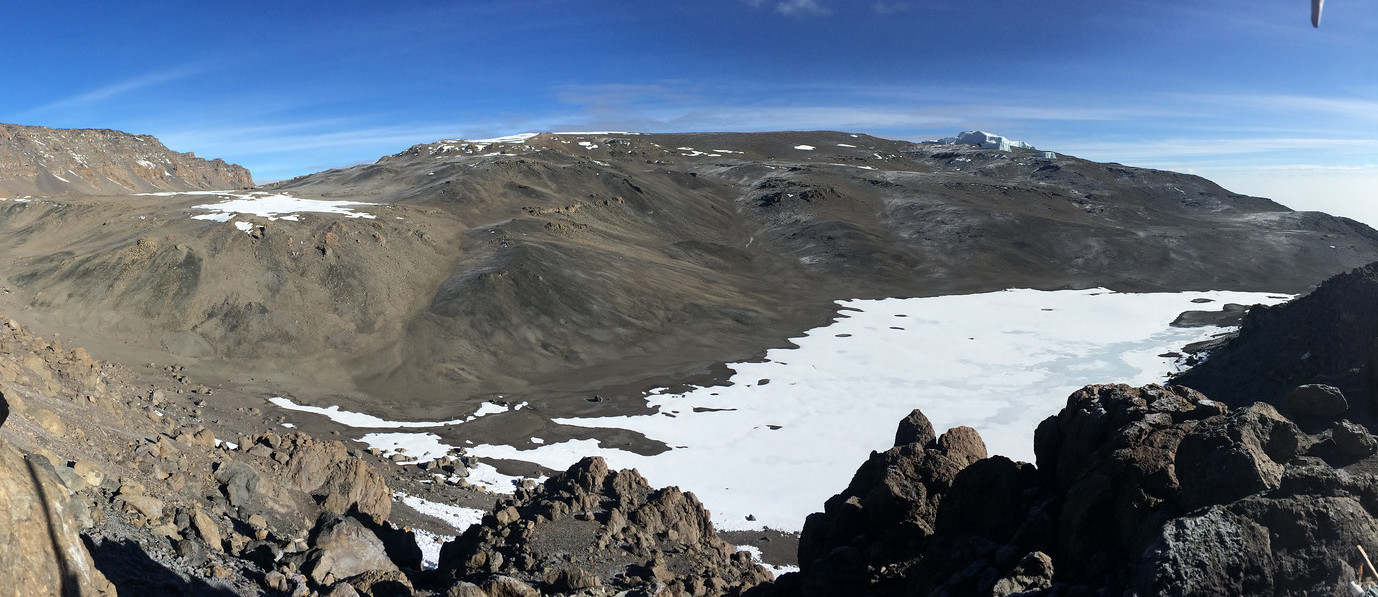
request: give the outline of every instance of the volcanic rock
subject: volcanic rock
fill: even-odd
[[[1329,385],[1319,384],[1308,384],[1299,386],[1286,394],[1283,399],[1289,412],[1298,417],[1319,417],[1332,419],[1343,414],[1348,411],[1349,405],[1344,395],[1339,389]]]
[[[1232,410],[1187,387],[1103,385],[1086,387],[1069,397],[1066,408],[1038,426],[1035,447],[1039,468],[996,456],[948,466],[936,458],[942,438],[932,442],[921,457],[912,444],[875,455],[859,469],[847,491],[828,501],[823,512],[809,516],[800,544],[800,572],[756,589],[761,595],[1074,595],[1106,590],[1111,594],[1195,594],[1344,595],[1358,562],[1354,544],[1373,551],[1378,535],[1378,467],[1377,442],[1362,425],[1338,419],[1310,435],[1265,402]],[[924,492],[930,502],[909,498],[909,509],[880,519],[874,503],[904,487],[912,497],[935,485],[945,490]]]
[[[320,442],[298,433],[279,440],[282,451],[290,454],[288,462],[288,480],[293,487],[320,497],[325,508],[340,515],[346,513],[352,508],[373,518],[375,523],[385,520],[390,512],[392,499],[385,480],[369,466],[348,454],[348,448],[341,442],[335,440]]]
[[[382,541],[359,522],[347,517],[341,518],[328,514],[317,525],[313,542],[314,547],[309,556],[304,571],[317,584],[328,584],[327,578],[345,579],[371,572],[397,571],[397,567],[388,557]]]
[[[260,476],[250,465],[237,461],[229,461],[222,464],[216,469],[215,478],[221,485],[223,491],[232,506],[241,507],[249,505],[259,482]]]
[[[499,501],[483,521],[441,548],[440,571],[454,586],[465,582],[480,586],[490,595],[500,594],[484,580],[496,574],[556,592],[575,592],[605,587],[612,591],[647,590],[656,582],[676,593],[734,595],[771,578],[769,573],[717,536],[707,512],[694,495],[673,487],[654,489],[634,470],[609,471],[603,458],[585,458],[536,489],[519,491],[515,499]],[[595,575],[592,570],[612,570],[610,575]]]
[[[1331,428],[1331,437],[1339,452],[1350,459],[1359,459],[1367,457],[1378,451],[1378,440],[1362,426],[1348,421],[1339,421]]]
[[[914,409],[905,419],[901,420],[897,430],[894,445],[899,446],[910,444],[918,444],[923,446],[928,444],[936,439],[936,435],[931,424],[925,415],[918,409]]]
[[[985,446],[973,429],[956,427],[935,440],[925,417],[916,411],[902,421],[896,434],[897,441],[930,438],[925,444],[909,443],[898,445],[883,453],[873,453],[857,472],[847,489],[826,501],[824,512],[809,514],[800,538],[799,560],[804,587],[819,587],[819,593],[809,589],[805,594],[844,594],[865,590],[870,585],[869,570],[891,567],[903,569],[923,553],[938,521],[939,505],[964,468],[986,456]]]
[[[1206,360],[1173,379],[1175,384],[1188,386],[1235,407],[1261,400],[1283,409],[1291,408],[1286,396],[1302,385],[1321,384],[1331,386],[1344,396],[1351,416],[1369,420],[1375,415],[1374,372],[1378,372],[1378,315],[1372,307],[1378,303],[1378,262],[1329,278],[1309,293],[1279,306],[1251,308],[1236,338],[1210,354]],[[1325,413],[1339,409],[1340,402],[1330,392],[1307,391],[1306,409],[1313,403]]]

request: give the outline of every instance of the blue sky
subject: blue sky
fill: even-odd
[[[0,97],[0,121],[58,127],[110,128],[156,135],[174,149],[243,164],[262,182],[363,162],[427,141],[546,130],[729,131],[835,129],[919,141],[977,127],[1079,157],[1199,173],[1237,191],[1272,197],[1294,207],[1350,215],[1378,226],[1378,0],[1330,0],[1321,29],[1311,28],[1307,0],[950,1],[716,0],[665,2],[549,0],[341,2],[97,2],[8,4],[1,43],[9,85]]]

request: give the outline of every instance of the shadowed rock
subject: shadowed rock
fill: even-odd
[[[750,557],[718,537],[708,513],[694,495],[672,487],[654,489],[634,470],[609,471],[604,459],[590,456],[551,478],[540,488],[519,490],[514,499],[499,501],[483,521],[441,548],[440,573],[449,580],[452,593],[473,592],[465,583],[477,586],[494,596],[493,574],[525,586],[541,586],[550,592],[617,591],[657,591],[656,586],[676,594],[737,595],[770,578],[770,573],[753,563]],[[592,554],[575,567],[561,549]]]

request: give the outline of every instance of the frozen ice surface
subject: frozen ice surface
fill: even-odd
[[[1220,303],[1276,303],[1284,300],[1264,293],[1210,292],[1124,294],[1098,289],[1056,292],[1025,290],[928,298],[842,301],[838,321],[793,340],[799,348],[771,350],[763,362],[733,364],[731,384],[678,394],[658,393],[646,397],[657,415],[556,419],[562,425],[631,429],[675,448],[659,455],[643,456],[581,440],[520,450],[507,446],[476,446],[470,453],[537,462],[559,471],[584,454],[602,454],[613,468],[638,468],[654,486],[675,485],[695,493],[712,512],[715,524],[727,530],[762,528],[799,530],[805,516],[842,488],[871,451],[889,449],[897,422],[913,408],[921,408],[939,432],[963,424],[979,430],[992,453],[1032,461],[1032,436],[1037,423],[1064,407],[1067,395],[1086,384],[1124,382],[1138,385],[1163,381],[1175,363],[1158,355],[1221,332],[1220,328],[1173,328],[1168,325],[1182,311],[1212,307],[1192,304],[1191,298],[1206,297]]]
[[[652,457],[601,445],[596,439],[526,443],[530,449],[488,443],[467,448],[471,456],[525,461],[562,471],[586,455],[602,455],[612,468],[637,468],[655,486],[676,485],[697,495],[723,530],[759,529],[800,530],[805,517],[845,485],[871,451],[890,448],[896,423],[915,407],[924,411],[938,432],[963,424],[979,430],[991,453],[1031,461],[1033,431],[1039,422],[1064,407],[1068,394],[1087,384],[1123,382],[1137,385],[1162,382],[1177,362],[1158,356],[1224,331],[1220,328],[1174,328],[1169,325],[1182,311],[1217,309],[1224,303],[1275,304],[1291,297],[1274,293],[1206,292],[1127,294],[1096,289],[1059,291],[1020,290],[926,298],[840,301],[837,321],[791,340],[799,348],[771,350],[761,362],[730,364],[734,373],[728,384],[676,393],[658,387],[644,393],[656,415],[555,419],[555,424],[634,430],[673,448]],[[451,449],[434,433],[368,433],[361,440],[393,454],[400,448],[417,461],[438,457]],[[278,406],[316,412],[363,427],[425,427],[461,422],[397,423],[332,408],[301,407],[276,398]],[[482,463],[471,469],[467,482],[509,494],[518,480]],[[488,402],[472,416],[495,414],[508,408]],[[1191,303],[1197,297],[1213,300],[1205,306]]]

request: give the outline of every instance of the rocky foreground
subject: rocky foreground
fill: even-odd
[[[1291,389],[1279,402],[1230,406],[1184,386],[1091,385],[1071,395],[1065,409],[1041,423],[1036,435],[1036,465],[988,455],[979,434],[961,426],[939,435],[917,409],[900,423],[892,449],[872,454],[845,488],[808,519],[799,546],[800,571],[777,578],[719,537],[698,499],[675,488],[654,489],[635,471],[610,471],[601,459],[588,458],[540,485],[529,483],[497,498],[487,516],[442,548],[438,570],[424,570],[413,532],[395,524],[390,479],[343,442],[265,432],[224,442],[200,415],[210,389],[126,383],[128,372],[6,322],[0,325],[0,561],[0,586],[15,594],[426,595],[1157,595],[1162,594],[1343,595],[1359,570],[1358,544],[1378,553],[1378,438],[1369,431],[1375,409],[1372,391],[1309,383]],[[1275,333],[1265,323],[1319,317],[1339,303],[1346,322],[1378,318],[1372,302],[1301,299],[1248,319],[1239,339],[1207,362]],[[1378,264],[1331,281],[1312,296],[1362,293],[1378,286]],[[1334,331],[1338,344],[1369,347],[1351,336],[1373,328],[1354,324]]]
[[[1356,544],[1373,553],[1378,541],[1378,440],[1373,434],[1378,351],[1378,263],[1332,278],[1310,294],[1280,306],[1250,310],[1238,337],[1167,387],[1089,386],[1071,395],[1064,410],[1040,424],[1035,437],[1036,465],[987,456],[974,430],[957,427],[938,437],[918,410],[901,423],[893,449],[871,455],[848,487],[807,520],[799,550],[800,574],[786,576],[761,591],[773,595],[1344,595],[1362,560]],[[1191,387],[1208,388],[1229,402],[1213,400]]]
[[[589,459],[539,486],[518,487],[514,496],[500,496],[490,515],[443,549],[439,570],[424,570],[414,533],[390,522],[394,495],[380,470],[342,442],[317,439],[305,434],[264,432],[223,441],[201,416],[211,389],[172,383],[134,386],[123,368],[91,360],[84,350],[35,336],[10,319],[0,324],[0,543],[0,594],[39,595],[187,594],[236,595],[533,595],[541,593],[698,595],[736,593],[770,579],[772,575],[716,535],[706,510],[693,496],[673,488],[653,489],[634,471],[609,472],[601,460]],[[463,463],[446,458],[424,466],[463,469]]]

